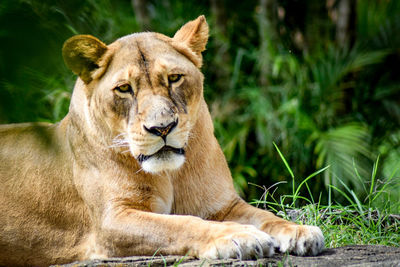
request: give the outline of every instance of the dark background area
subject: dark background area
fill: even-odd
[[[2,0],[0,6],[0,123],[13,123],[31,121],[58,122],[67,112],[72,89],[76,78],[64,65],[61,54],[62,43],[74,34],[91,34],[108,43],[124,35],[140,31],[156,31],[171,36],[186,22],[202,14],[206,15],[211,31],[209,43],[204,54],[205,96],[215,122],[215,133],[229,162],[237,190],[248,200],[259,198],[264,192],[262,186],[283,195],[292,191],[292,178],[273,144],[277,145],[293,171],[297,185],[310,174],[329,165],[327,170],[311,179],[303,190],[316,200],[327,201],[335,194],[337,201],[346,201],[331,188],[335,187],[354,192],[359,196],[368,195],[373,164],[379,156],[376,187],[386,185],[385,192],[376,201],[378,206],[391,203],[394,212],[399,212],[400,124],[400,0],[265,0],[231,1],[204,0],[200,1],[110,0],[52,0]]]

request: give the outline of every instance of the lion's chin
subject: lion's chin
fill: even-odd
[[[165,171],[169,171],[178,169],[184,164],[185,160],[185,150],[182,148],[177,148],[166,145],[153,154],[149,155],[140,154],[136,158],[139,163],[144,171],[150,173],[157,173]]]
[[[150,173],[158,173],[164,171],[169,171],[178,169],[184,164],[185,160],[185,156],[181,154],[177,154],[173,152],[167,152],[168,155],[164,155],[161,157],[153,156],[142,162],[141,165],[143,170]]]

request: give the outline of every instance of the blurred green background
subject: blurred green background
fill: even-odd
[[[248,200],[260,197],[265,192],[254,184],[270,189],[282,194],[290,191],[291,178],[273,144],[275,142],[293,170],[297,183],[315,171],[329,165],[329,169],[316,177],[308,185],[315,199],[327,200],[330,194],[327,186],[347,187],[360,197],[367,196],[373,164],[380,157],[376,186],[386,185],[384,194],[377,200],[377,205],[392,203],[394,212],[400,213],[400,0],[259,0],[233,1],[203,0],[199,1],[157,0],[2,0],[0,6],[0,123],[12,123],[30,121],[58,121],[67,113],[72,89],[76,78],[63,64],[61,50],[63,42],[73,34],[91,34],[108,43],[124,35],[140,31],[156,31],[171,36],[183,23],[205,13],[211,30],[209,43],[204,54],[205,96],[215,122],[215,132],[230,165],[237,190]],[[335,194],[336,201],[345,201],[340,194]]]

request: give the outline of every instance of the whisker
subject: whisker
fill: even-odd
[[[129,144],[116,144],[108,146],[108,148],[114,148],[125,147],[129,147]]]
[[[142,166],[137,172],[134,173],[136,174],[143,170]]]
[[[117,140],[113,139],[115,140],[112,140],[112,143],[115,144],[121,144],[128,143],[128,141],[126,140],[121,139]]]
[[[112,142],[115,143],[129,143],[129,140],[127,139],[113,139]]]
[[[127,133],[122,133],[118,134],[118,135],[113,138],[115,139],[119,138],[118,137],[127,135]]]
[[[113,144],[128,144],[130,143],[126,140],[117,140],[119,141],[115,140],[114,139]]]
[[[116,140],[114,138],[112,141],[113,145],[119,146],[117,145],[129,145],[129,141],[125,139],[120,139]]]
[[[127,134],[126,133],[123,133],[119,134],[112,139],[112,145],[108,146],[108,148],[116,148],[125,147],[129,147],[129,141],[130,140],[126,139]]]

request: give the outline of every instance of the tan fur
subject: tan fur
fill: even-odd
[[[214,258],[271,256],[275,247],[301,255],[318,253],[323,247],[323,236],[318,227],[301,226],[283,220],[266,211],[254,208],[243,201],[236,194],[225,158],[213,133],[213,124],[203,96],[203,77],[199,69],[208,36],[208,27],[203,15],[181,27],[173,39],[157,33],[142,33],[126,36],[107,46],[92,36],[76,36],[68,40],[62,51],[67,65],[80,77],[76,82],[69,112],[63,120],[56,124],[21,124],[0,126],[0,265],[47,265],[94,258],[137,255],[172,254]],[[176,122],[176,126],[163,138],[149,132],[152,127],[162,127]],[[179,81],[170,84],[168,77],[173,74],[184,74]],[[116,89],[128,83],[133,91],[128,93]],[[165,145],[175,150],[159,150]]]

